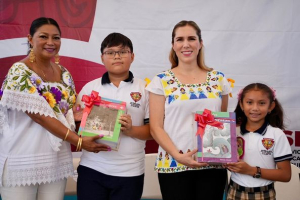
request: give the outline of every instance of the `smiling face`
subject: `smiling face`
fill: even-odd
[[[117,46],[105,48],[104,47],[103,54],[101,56],[102,61],[105,67],[110,74],[119,75],[124,75],[128,74],[130,67],[130,66],[134,59],[134,54],[130,52],[131,53],[128,53],[127,57],[122,57],[117,53],[116,54],[113,58],[109,58],[105,53],[106,52],[116,52],[123,51],[121,50],[129,51],[131,50],[127,47],[124,47],[121,45]]]
[[[29,35],[28,36],[28,40],[33,50],[36,57],[36,59],[50,59],[52,58],[59,52],[61,44],[61,40],[60,33],[56,26],[49,24],[45,24],[47,25],[43,25],[37,29],[33,36]]]
[[[275,102],[273,100],[271,103],[269,96],[261,90],[253,90],[255,89],[248,91],[245,95],[240,105],[245,114],[247,118],[247,124],[252,123],[250,124],[255,124],[257,127],[262,126],[265,121],[265,116],[266,118],[267,114],[273,110],[275,106]]]
[[[175,52],[178,58],[179,64],[182,63],[197,64],[197,58],[199,51],[200,50],[202,46],[202,42],[200,41],[195,29],[192,26],[186,25],[187,26],[179,27],[176,29],[174,38],[173,49]]]

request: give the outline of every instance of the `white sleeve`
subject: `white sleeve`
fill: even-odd
[[[291,149],[291,147],[286,136],[282,130],[278,129],[276,129],[275,135],[277,136],[275,142],[274,154],[274,158],[275,162],[280,162],[286,160],[291,160],[293,157]]]
[[[146,90],[152,93],[160,95],[165,95],[161,81],[161,79],[157,76],[156,75],[148,85],[146,88]]]
[[[224,75],[219,75],[223,77],[222,78],[220,82],[220,83],[222,87],[222,93],[220,94],[225,95],[226,95],[230,93],[232,90],[232,88],[231,88],[229,83],[227,79]]]

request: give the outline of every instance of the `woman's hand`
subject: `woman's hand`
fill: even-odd
[[[119,123],[121,124],[121,131],[128,136],[130,136],[130,133],[132,129],[132,120],[130,115],[128,114],[124,114],[122,115],[121,115],[119,119]]]
[[[176,161],[182,164],[192,168],[199,167],[209,166],[208,165],[207,163],[199,163],[193,159],[193,155],[197,152],[197,149],[195,149],[190,152],[184,154],[180,154],[175,157]]]
[[[108,146],[108,145],[97,143],[96,140],[100,139],[104,136],[102,135],[98,136],[90,137],[83,137],[82,140],[82,147],[81,145],[82,149],[83,149],[87,151],[97,153],[101,151],[111,151],[111,147]]]
[[[80,104],[76,104],[73,106],[73,110],[74,120],[77,121],[81,121],[83,114],[83,108],[81,108]]]

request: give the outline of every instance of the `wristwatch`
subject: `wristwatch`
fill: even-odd
[[[257,167],[256,165],[257,171],[253,176],[253,178],[261,178],[261,169],[258,165]]]

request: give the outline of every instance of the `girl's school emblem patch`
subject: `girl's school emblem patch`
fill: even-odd
[[[134,102],[138,102],[141,98],[142,96],[140,92],[131,92],[130,95]]]
[[[268,150],[271,149],[274,145],[274,139],[268,138],[263,138],[262,141],[263,146]]]

